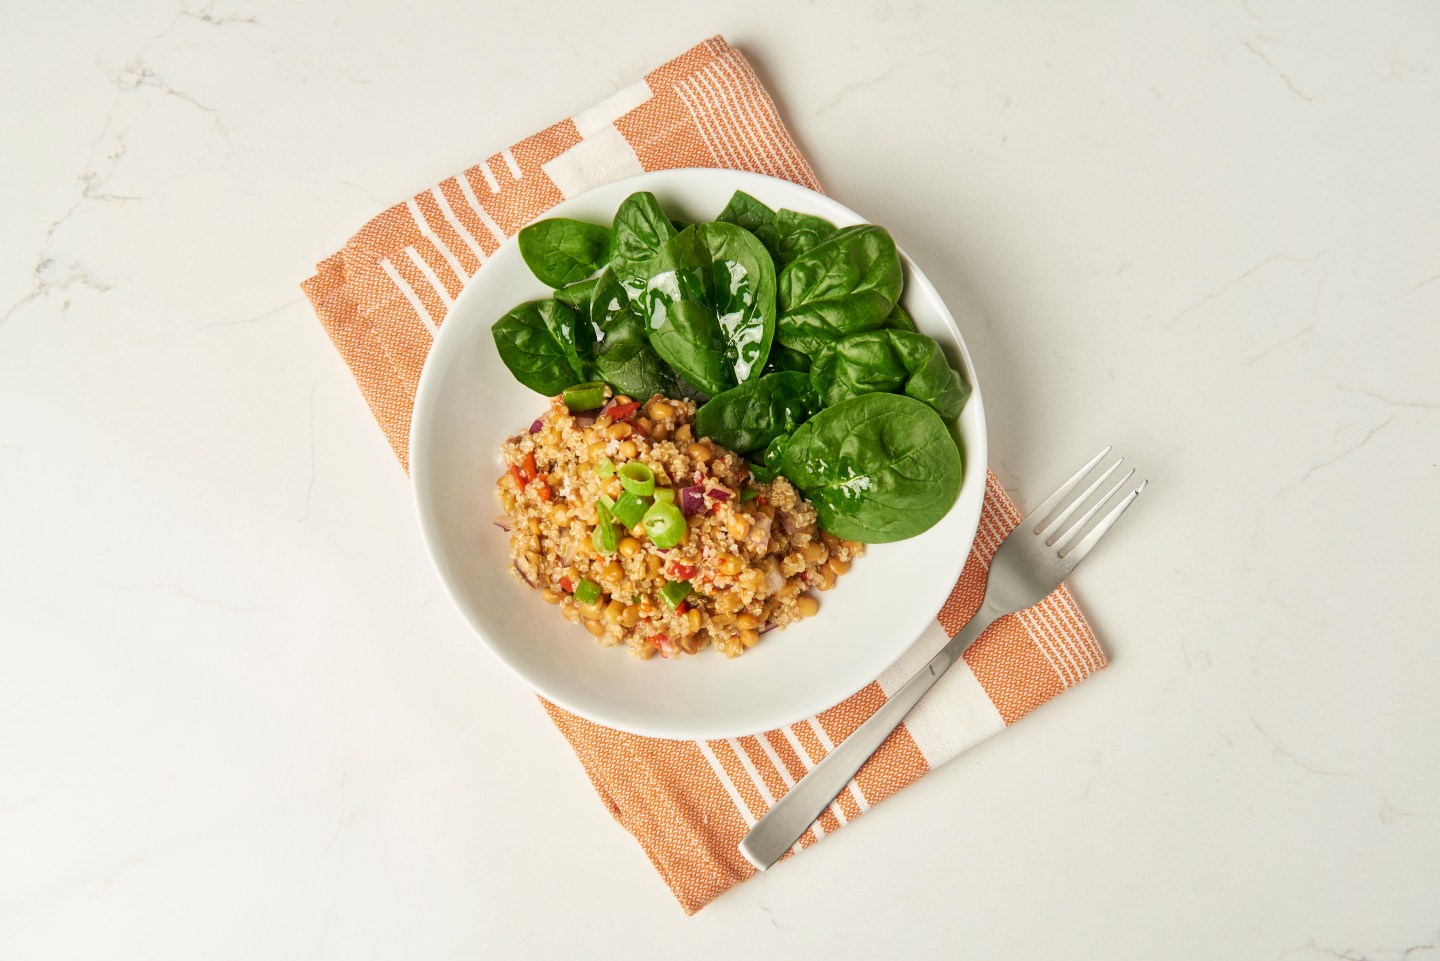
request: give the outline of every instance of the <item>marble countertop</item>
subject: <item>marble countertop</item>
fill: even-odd
[[[1440,958],[1440,658],[1435,589],[1440,447],[1440,8],[1422,4],[1241,0],[1220,4],[951,4],[905,0],[820,4],[506,6],[229,2],[201,7],[149,0],[127,4],[9,5],[4,15],[0,212],[0,957],[29,959],[835,957],[1406,959]],[[749,54],[830,193],[891,228],[955,308],[984,381],[994,468],[1023,505],[1104,442],[1119,445],[1152,479],[1146,498],[1073,583],[1112,659],[1111,668],[805,854],[686,919],[630,837],[614,824],[531,695],[470,638],[425,561],[401,472],[297,284],[373,212],[590,103],[714,32]]]

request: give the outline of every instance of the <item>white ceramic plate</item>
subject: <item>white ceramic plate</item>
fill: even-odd
[[[973,388],[959,423],[966,464],[961,493],[947,517],[924,534],[902,542],[873,546],[822,600],[818,616],[766,635],[756,647],[730,661],[709,648],[690,658],[637,660],[622,647],[604,648],[511,575],[507,535],[491,523],[499,508],[493,485],[502,471],[499,449],[505,438],[527,428],[548,402],[515,381],[497,354],[489,328],[513,305],[551,293],[528,270],[513,239],[500,248],[464,291],[445,320],[426,362],[414,409],[410,453],[412,483],[425,543],[451,599],[482,640],[535,691],[570,711],[604,725],[644,735],[684,739],[738,736],[779,727],[829,707],[865,686],[900,656],[937,614],[962,568],[977,528],[985,485],[986,431],[978,382],[959,330],[934,288],[903,253],[906,280],[902,301],[921,331],[935,338]],[[709,169],[684,169],[645,174],[607,184],[555,206],[549,214],[608,224],[621,201],[634,191],[651,190],[673,218],[708,221],[719,214],[735,190],[742,189],[773,208],[789,208],[823,217],[840,227],[868,221],[834,200],[781,180],[748,173]]]

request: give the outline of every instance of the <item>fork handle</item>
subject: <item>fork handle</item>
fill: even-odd
[[[870,717],[777,801],[738,844],[741,854],[759,870],[764,871],[782,857],[845,788],[871,755],[875,753],[912,709],[993,620],[983,608],[956,635]]]

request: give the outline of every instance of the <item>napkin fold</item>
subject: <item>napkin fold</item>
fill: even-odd
[[[769,174],[819,191],[819,184],[743,55],[715,36],[588,109],[560,121],[372,218],[302,286],[326,331],[347,364],[398,458],[407,467],[409,423],[420,372],[434,336],[464,285],[506,239],[558,202],[621,176],[674,167],[719,167]],[[706,741],[679,741],[648,738],[608,729],[542,700],[543,707],[574,750],[596,790],[614,817],[636,838],[687,914],[756,872],[736,850],[740,838],[780,796],[871,714],[966,622],[981,602],[990,558],[1021,515],[989,472],[978,534],[960,579],[933,623],[903,658],[868,687],[824,712],[762,735]],[[785,857],[792,857],[927,773],[1106,665],[1104,654],[1068,591],[1063,586],[1039,605],[996,622],[968,650]]]

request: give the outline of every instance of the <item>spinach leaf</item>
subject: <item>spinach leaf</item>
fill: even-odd
[[[612,231],[605,227],[567,218],[547,218],[528,225],[519,232],[518,241],[522,257],[536,277],[549,286],[558,289],[588,277],[606,263],[610,255]]]
[[[777,438],[792,432],[816,410],[807,374],[795,372],[782,372],[762,376],[714,396],[696,412],[695,430],[698,435],[711,438],[731,450],[744,454],[765,448]]]
[[[935,410],[947,424],[952,424],[959,416],[970,394],[970,387],[949,364],[937,342],[923,334],[898,331],[888,331],[892,345],[910,375],[904,386],[904,394],[923,402]]]
[[[773,263],[758,240],[742,228],[728,223],[711,222],[693,225],[673,238],[646,266],[648,277],[639,296],[650,342],[658,355],[685,379],[712,396],[762,374],[775,329],[775,279]]]
[[[613,230],[614,239],[611,267],[622,280],[632,277],[667,243],[676,235],[677,231],[665,214],[653,192],[644,191],[631,194],[618,208],[614,219]]]
[[[763,372],[767,374],[778,371],[790,371],[809,372],[811,365],[811,360],[807,355],[775,343],[773,343]]]
[[[854,334],[824,346],[815,353],[810,373],[815,392],[824,406],[832,406],[846,399],[868,393],[900,391],[908,376],[908,371],[892,346],[888,331],[878,330]]]
[[[880,328],[892,311],[899,298],[904,279],[896,247],[885,229],[871,225],[858,225],[838,231],[834,236],[798,257],[781,272],[777,284],[780,312],[776,337],[787,347],[812,353],[824,344],[853,333]]]
[[[674,373],[655,353],[646,335],[643,320],[631,301],[628,292],[608,266],[597,278],[588,311],[590,322],[597,335],[594,357],[595,374],[619,392],[643,399],[658,393],[673,397],[688,394]]]
[[[788,209],[781,209],[776,213],[774,224],[778,242],[774,252],[778,267],[783,267],[837,233],[836,227],[823,219]]]
[[[492,334],[500,357],[517,380],[527,387],[543,395],[556,395],[566,387],[587,379],[582,355],[590,355],[592,344],[588,327],[568,305],[552,300],[526,302],[511,310],[492,327]]]
[[[598,277],[573,283],[556,290],[552,297],[575,310],[584,314],[588,314],[593,293],[598,283]]]
[[[760,241],[773,258],[777,259],[780,242],[779,233],[775,225],[776,212],[750,195],[737,190],[716,220],[720,222],[735,224],[750,232]]]
[[[882,329],[852,335],[822,347],[816,354],[811,370],[812,385],[822,405],[831,406],[849,398],[876,392],[902,392],[931,406],[949,424],[959,416],[969,393],[969,387],[949,366],[937,342],[922,334],[890,329]]]
[[[742,191],[737,191],[716,220],[741,226],[756,236],[775,260],[777,268],[783,268],[792,260],[835,234],[836,230],[830,223],[820,218],[788,209],[774,210]]]
[[[958,493],[963,472],[961,456],[940,416],[920,401],[900,395],[876,393],[850,399],[820,412],[795,431],[781,455],[782,472],[817,508],[822,529],[838,537],[869,543],[900,541],[929,529],[948,513]]]
[[[898,302],[882,326],[886,328],[912,332],[916,332],[917,328],[913,320],[903,307]]]

